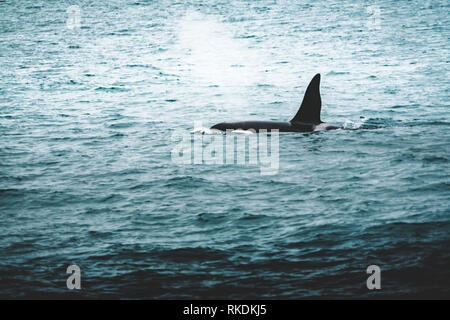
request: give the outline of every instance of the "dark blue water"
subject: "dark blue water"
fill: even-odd
[[[450,204],[449,5],[447,1],[374,1],[369,5],[354,1],[192,1],[0,1],[0,297],[169,298],[361,298],[450,297]],[[317,71],[322,74],[322,120],[356,130],[339,130],[307,134],[280,134],[279,139],[279,171],[273,175],[261,175],[260,167],[248,165],[182,165],[172,162],[171,152],[178,142],[172,134],[192,131],[197,120],[206,128],[218,122],[237,120],[290,120],[297,110],[307,83]],[[74,292],[66,289],[66,267],[76,263],[82,271],[82,289]],[[366,268],[373,263],[381,268],[381,290],[368,291]]]

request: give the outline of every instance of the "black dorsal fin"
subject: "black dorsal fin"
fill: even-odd
[[[321,108],[320,83],[320,74],[316,74],[313,78],[309,84],[307,88],[301,105],[297,113],[291,122],[299,122],[312,123],[317,124],[322,122],[320,118]]]

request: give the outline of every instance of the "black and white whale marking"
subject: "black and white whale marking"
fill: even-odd
[[[263,121],[224,122],[212,126],[211,129],[226,131],[227,130],[251,130],[257,132],[261,130],[279,130],[279,132],[310,132],[324,130],[340,129],[340,127],[323,122],[320,118],[321,108],[320,83],[320,74],[316,74],[311,81],[307,88],[301,105],[297,113],[291,121],[287,122]]]

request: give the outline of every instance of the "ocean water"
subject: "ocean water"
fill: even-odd
[[[0,298],[185,298],[254,299],[351,298],[450,298],[450,204],[449,1],[278,1],[274,0],[246,1],[5,1],[0,1]],[[308,82],[317,73],[322,73],[322,120],[356,130],[337,130],[307,134],[289,133],[279,135],[279,169],[274,175],[263,175],[257,165],[180,164],[173,161],[172,151],[179,142],[175,134],[194,131],[194,137],[211,137],[206,129],[218,122],[238,120],[290,120],[297,111]],[[67,266],[76,264],[81,270],[81,291],[66,288]],[[368,265],[381,267],[381,290],[367,290]]]

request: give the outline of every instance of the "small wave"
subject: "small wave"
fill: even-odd
[[[116,129],[120,129],[129,128],[134,126],[138,123],[132,122],[121,122],[119,123],[114,123],[109,125],[108,127],[111,128]]]
[[[436,182],[438,183],[433,183],[418,185],[420,186],[415,186],[409,189],[409,191],[414,192],[437,192],[442,191],[449,190],[450,184],[450,183],[446,182]]]
[[[115,86],[111,87],[98,87],[95,89],[96,91],[113,92],[123,92],[130,91],[129,89],[118,87],[114,87]]]
[[[127,64],[126,67],[133,68],[144,68],[149,69],[158,70],[160,69],[150,64]]]
[[[170,249],[168,248],[164,248],[146,247],[148,246],[138,244],[126,246],[118,246],[114,244],[109,247],[107,251],[100,255],[92,256],[91,259],[99,261],[108,261],[119,257],[124,261],[144,256],[152,257],[152,259],[163,261],[172,261],[182,263],[180,262],[188,263],[196,261],[204,261],[206,258],[210,261],[220,261],[229,257],[229,252],[218,250],[206,247],[183,247]]]
[[[415,126],[446,126],[450,125],[450,122],[436,120],[434,121],[420,121],[408,122],[407,124],[412,127]]]
[[[209,182],[203,178],[199,178],[191,176],[180,176],[182,177],[177,177],[169,179],[165,185],[165,186],[169,187],[173,186],[174,187],[183,188],[187,188],[198,187],[203,186]]]
[[[447,163],[448,161],[448,159],[444,157],[436,156],[429,156],[429,157],[422,158],[424,162],[437,163]]]
[[[328,76],[345,75],[350,74],[349,72],[341,72],[335,71],[331,71],[326,74]]]
[[[121,200],[125,199],[122,195],[116,194],[112,194],[97,200],[101,203],[112,203],[117,202]]]
[[[147,123],[162,123],[165,121],[162,119],[150,119],[152,120],[147,120]]]
[[[19,189],[15,189],[14,188],[10,189],[0,189],[0,194],[19,194],[19,195],[21,194]]]
[[[275,86],[271,84],[261,83],[260,83],[256,85],[258,86],[256,87],[261,88],[271,88],[275,87]]]

